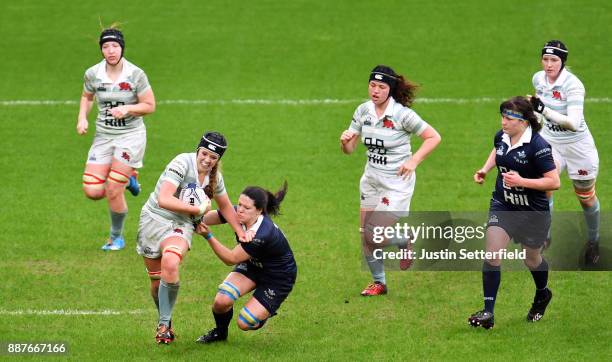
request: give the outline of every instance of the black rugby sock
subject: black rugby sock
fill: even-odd
[[[536,287],[536,297],[539,299],[543,298],[546,294],[547,285],[548,279],[548,274],[549,266],[544,258],[541,263],[538,267],[531,271],[532,276]]]
[[[215,320],[217,330],[218,330],[220,334],[227,336],[229,324],[233,316],[233,308],[230,308],[227,312],[223,313],[217,313],[213,311],[213,315]]]
[[[500,283],[501,279],[501,274],[499,266],[494,266],[490,265],[486,260],[483,264],[482,280],[483,284],[484,304],[484,309],[489,312],[493,313],[495,304],[496,297]]]

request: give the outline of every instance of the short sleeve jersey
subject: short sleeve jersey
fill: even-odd
[[[420,135],[429,125],[413,110],[400,104],[391,97],[382,118],[377,116],[373,101],[368,101],[358,106],[353,116],[349,130],[360,135],[362,141],[366,148],[367,161],[366,168],[387,175],[396,175],[401,165],[411,157],[411,151],[410,138],[412,134]]]
[[[568,115],[568,111],[572,110],[574,114],[579,114],[579,126],[576,131],[569,130],[546,119],[541,133],[544,138],[550,142],[569,143],[579,141],[590,134],[588,127],[584,119],[583,111],[584,107],[585,89],[581,81],[573,74],[564,67],[557,79],[551,86],[548,82],[544,71],[539,71],[533,76],[532,81],[536,94],[548,108],[564,115]]]
[[[209,175],[206,176],[203,183],[199,183],[196,162],[196,153],[184,153],[178,155],[168,164],[158,180],[154,190],[150,195],[145,205],[148,210],[154,214],[162,217],[167,220],[173,221],[190,222],[190,217],[181,213],[177,213],[160,207],[158,203],[159,192],[163,183],[167,181],[177,186],[175,197],[179,198],[180,191],[189,185],[194,183],[203,188],[209,184]],[[221,173],[217,171],[217,184],[213,195],[221,195],[226,193],[223,177]]]
[[[249,262],[260,269],[265,274],[280,274],[285,275],[297,272],[297,268],[293,254],[288,242],[282,231],[273,222],[268,216],[261,215],[256,222],[250,229],[257,231],[253,240],[247,243],[238,241],[247,254],[251,256]]]
[[[124,58],[122,71],[118,79],[114,82],[109,78],[106,72],[106,61],[104,60],[88,69],[85,73],[84,80],[84,91],[94,94],[97,100],[99,112],[96,121],[96,134],[107,136],[120,135],[136,131],[144,131],[145,128],[142,116],[135,117],[130,115],[122,119],[115,119],[110,112],[110,109],[122,105],[132,105],[138,103],[138,97],[151,88],[145,72]]]
[[[543,174],[556,168],[552,154],[552,148],[539,134],[528,127],[515,145],[511,146],[509,136],[500,130],[494,137],[494,146],[496,150],[496,156],[495,160],[498,171],[495,190],[492,195],[494,199],[504,204],[510,209],[522,211],[548,211],[549,207],[545,192],[521,187],[509,187],[503,181],[502,173],[514,171],[524,178],[536,179],[543,177]]]

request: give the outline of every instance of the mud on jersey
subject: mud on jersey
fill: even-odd
[[[138,96],[151,88],[145,72],[124,58],[122,71],[116,82],[111,81],[106,72],[106,61],[104,60],[88,69],[85,73],[84,80],[84,91],[94,94],[98,104],[99,112],[96,121],[96,134],[107,136],[118,135],[136,131],[145,130],[145,128],[142,116],[136,117],[129,115],[122,119],[117,119],[112,116],[109,109],[123,105],[132,105],[138,103]]]

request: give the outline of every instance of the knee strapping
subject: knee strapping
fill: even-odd
[[[85,172],[84,171],[82,179],[83,183],[83,186],[90,189],[102,189],[104,188],[105,178],[102,176],[96,174]]]
[[[121,184],[127,184],[129,181],[129,176],[121,172],[111,168],[111,169],[108,176],[109,181],[110,181]]]
[[[576,194],[578,198],[582,201],[588,201],[596,197],[596,192],[595,188],[590,189],[592,190],[586,191],[575,191]]]
[[[162,255],[167,253],[171,253],[177,255],[179,258],[179,262],[181,262],[183,257],[182,255],[182,251],[179,247],[172,245],[165,247],[162,252]]]
[[[233,284],[231,282],[225,281],[219,285],[218,288],[218,293],[223,294],[227,296],[234,301],[238,299],[240,296],[240,292],[238,288]]]
[[[586,201],[590,200],[594,198],[596,194],[595,185],[595,179],[591,179],[589,180],[572,180],[573,184],[575,188],[575,192],[578,198],[582,201]]]
[[[261,326],[262,321],[255,317],[249,309],[246,306],[241,309],[239,316],[239,319],[248,326],[248,329],[252,330],[260,328]]]
[[[161,271],[151,271],[147,269],[146,268],[148,276],[152,280],[160,280],[161,278]]]

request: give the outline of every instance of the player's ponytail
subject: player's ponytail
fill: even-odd
[[[274,194],[267,190],[257,186],[250,186],[244,189],[241,193],[254,201],[255,209],[262,210],[262,214],[275,216],[280,214],[280,205],[286,195],[288,186],[287,182],[285,181],[280,189]]]
[[[397,102],[409,108],[413,103],[416,97],[416,93],[419,87],[417,84],[407,79],[405,79],[403,75],[397,75],[398,80],[397,84],[392,91],[392,95]]]
[[[207,186],[205,186],[204,191],[208,198],[212,200],[214,196],[214,190],[216,190],[217,185],[218,181],[217,176],[219,168],[220,168],[221,162],[219,159],[216,164],[214,166],[209,173],[209,182]]]

